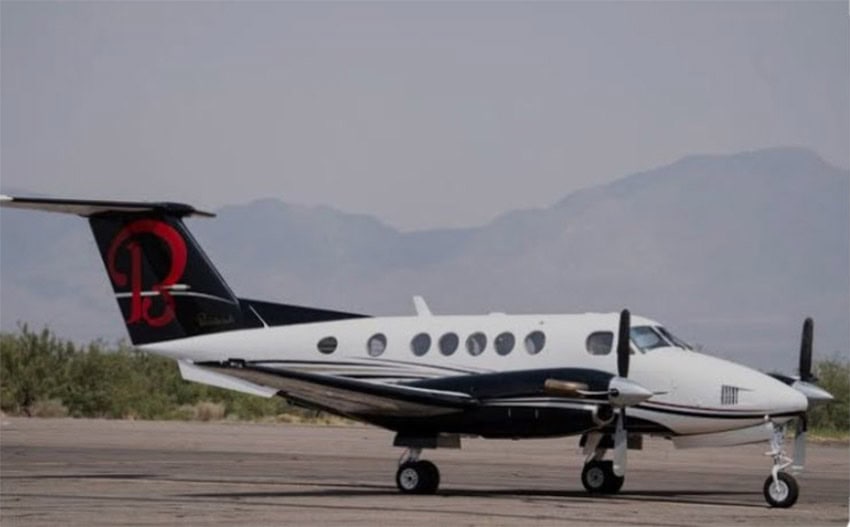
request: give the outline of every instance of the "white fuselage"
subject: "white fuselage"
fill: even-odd
[[[235,359],[266,362],[271,366],[331,375],[354,376],[374,382],[396,383],[413,380],[471,374],[557,368],[585,368],[617,373],[616,338],[618,315],[589,313],[573,315],[511,315],[376,317],[232,331],[140,346],[144,350],[178,359],[196,362]],[[701,434],[751,427],[771,418],[805,411],[808,403],[801,393],[763,373],[740,365],[673,345],[646,350],[633,347],[628,378],[656,393],[652,398],[629,410],[630,416],[659,424],[677,434]],[[595,332],[612,332],[611,352],[593,355],[588,351],[587,338]],[[458,335],[458,346],[450,355],[441,350],[441,338],[448,333]],[[430,345],[425,352],[414,353],[413,338],[423,333],[429,335]],[[473,355],[480,347],[466,340],[477,332],[486,336],[486,344],[480,354]],[[632,317],[632,326],[661,327],[660,323],[641,317]],[[537,353],[530,353],[541,340],[525,341],[532,332],[542,332],[545,342]],[[508,336],[500,339],[501,353],[497,352],[495,339],[506,332],[513,336],[514,344],[508,352]],[[386,344],[382,347],[368,344],[377,333],[384,336]],[[547,404],[575,404],[580,401],[561,400]],[[336,343],[332,347],[326,339],[321,352],[319,342],[330,337]]]

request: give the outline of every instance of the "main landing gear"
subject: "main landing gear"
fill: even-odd
[[[420,460],[421,449],[417,448],[408,448],[399,461],[399,466],[396,475],[396,483],[398,488],[402,493],[411,494],[434,494],[439,487],[440,477],[439,471],[435,464],[427,460]]]
[[[600,461],[594,459],[584,465],[581,476],[581,480],[584,487],[590,494],[613,494],[618,493],[624,482],[624,477],[617,476],[613,471],[613,461]]]
[[[624,476],[619,476],[614,473],[613,466],[613,461],[602,460],[607,450],[602,444],[603,434],[595,432],[588,434],[584,447],[585,463],[581,475],[581,480],[584,487],[590,494],[616,494],[622,488],[624,481]]]
[[[792,465],[793,460],[785,454],[784,448],[785,430],[785,425],[772,424],[772,435],[770,440],[771,450],[765,454],[772,457],[773,463],[771,474],[764,482],[763,491],[765,499],[771,507],[788,508],[794,505],[799,495],[799,486],[795,478],[783,470]]]

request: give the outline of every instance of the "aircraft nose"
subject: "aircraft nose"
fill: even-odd
[[[798,390],[777,381],[772,388],[771,393],[767,396],[770,403],[771,411],[776,414],[795,413],[804,413],[808,408],[809,402],[806,396]]]

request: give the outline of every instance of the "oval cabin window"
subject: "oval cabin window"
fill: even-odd
[[[446,333],[440,338],[439,343],[440,352],[444,355],[449,356],[453,354],[457,350],[459,342],[458,336],[454,333]]]
[[[466,348],[470,355],[475,356],[480,355],[486,348],[487,342],[487,338],[484,333],[480,332],[476,332],[469,336],[466,341]]]
[[[513,334],[509,332],[503,332],[496,337],[494,344],[496,351],[499,355],[506,355],[510,353],[513,349],[515,344],[515,338]]]
[[[419,356],[425,355],[429,351],[431,344],[431,337],[426,333],[420,333],[413,338],[411,342],[411,349],[414,355]]]
[[[331,354],[336,350],[338,343],[336,338],[331,336],[332,337],[326,337],[320,340],[317,345],[318,351],[324,354]]]
[[[544,333],[538,330],[530,333],[525,337],[524,344],[527,352],[533,355],[539,353],[544,347],[546,342],[546,338]]]
[[[370,356],[375,357],[380,356],[384,352],[386,348],[387,340],[385,335],[381,333],[377,333],[370,338],[367,343],[367,351]]]

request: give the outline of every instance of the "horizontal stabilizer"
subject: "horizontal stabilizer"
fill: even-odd
[[[214,217],[213,213],[198,210],[188,204],[169,202],[147,202],[87,200],[46,198],[15,197],[0,195],[0,207],[26,209],[71,214],[87,217],[107,213],[133,213],[156,212],[179,217],[193,216]]]
[[[276,389],[259,385],[237,378],[200,368],[189,362],[182,360],[178,360],[179,369],[182,377],[185,380],[220,388],[236,391],[252,395],[268,398],[272,397],[277,393]]]

